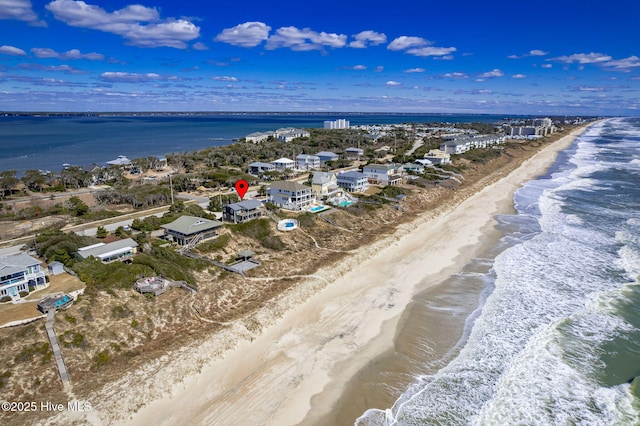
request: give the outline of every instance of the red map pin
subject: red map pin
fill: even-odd
[[[242,200],[247,191],[249,187],[249,185],[247,181],[243,180],[239,180],[235,183],[234,187],[240,198]]]

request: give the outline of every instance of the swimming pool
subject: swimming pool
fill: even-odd
[[[354,203],[354,201],[343,201],[337,204],[339,205],[337,206],[342,207],[347,207]]]
[[[309,212],[316,213],[324,210],[328,208],[327,207],[323,205],[317,205],[319,206],[314,206],[309,209]]]

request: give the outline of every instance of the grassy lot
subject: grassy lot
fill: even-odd
[[[42,315],[36,308],[37,301],[47,294],[61,292],[66,293],[84,288],[85,284],[77,278],[66,273],[63,273],[55,276],[50,276],[50,282],[48,287],[32,293],[24,299],[29,302],[17,304],[6,303],[0,305],[0,325],[15,321],[34,318]]]

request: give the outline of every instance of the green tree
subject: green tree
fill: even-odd
[[[33,191],[42,191],[42,187],[46,181],[46,179],[39,170],[30,169],[26,170],[21,180],[25,185],[29,189]]]
[[[83,202],[79,197],[75,196],[73,196],[68,201],[71,206],[71,210],[73,211],[76,216],[82,216],[88,213],[89,209],[88,205]]]
[[[4,199],[7,193],[11,193],[16,185],[20,182],[18,178],[16,178],[16,170],[9,170],[0,172],[0,199]]]
[[[104,226],[99,226],[98,225],[96,234],[97,238],[106,238],[108,234],[108,232]]]

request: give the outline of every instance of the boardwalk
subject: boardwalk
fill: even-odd
[[[55,311],[55,309],[48,311],[47,318],[45,327],[59,372],[62,381],[64,385],[69,384],[70,382],[70,377],[63,359],[58,339],[53,327]]]

